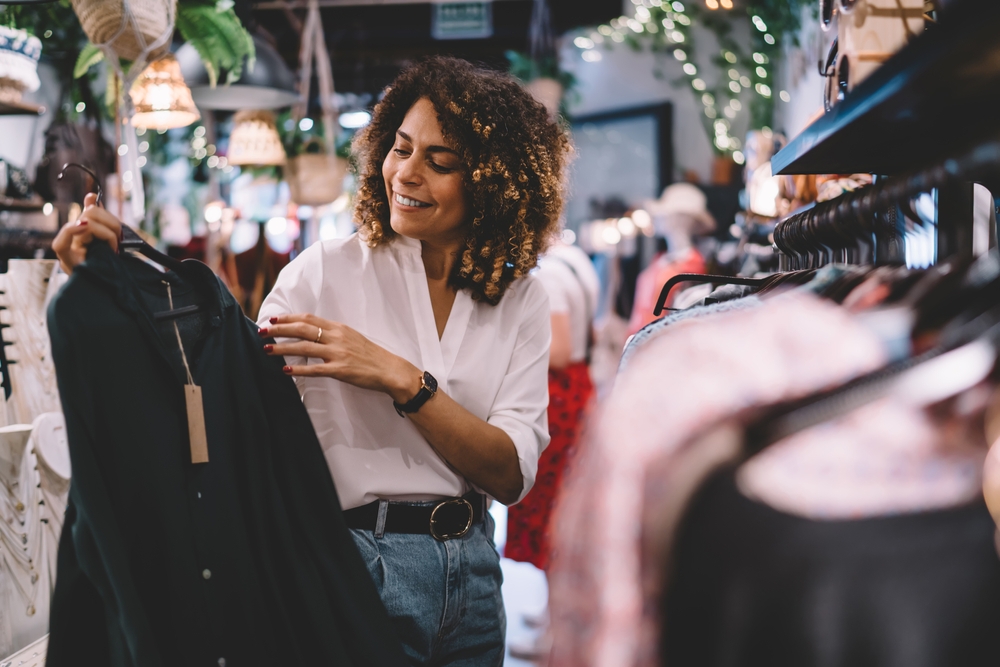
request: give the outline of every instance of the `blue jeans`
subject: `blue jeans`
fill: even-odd
[[[475,526],[463,537],[441,542],[428,535],[388,533],[377,539],[372,531],[352,529],[351,533],[372,577],[407,655],[414,666],[455,667],[489,667],[502,665],[504,660],[506,620],[501,592],[502,576],[499,557],[493,542],[494,523],[487,512],[484,520]]]

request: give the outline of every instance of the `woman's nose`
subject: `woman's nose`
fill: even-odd
[[[410,184],[414,184],[419,183],[421,179],[420,168],[418,162],[412,156],[408,159],[400,161],[397,173],[397,177],[401,183]]]

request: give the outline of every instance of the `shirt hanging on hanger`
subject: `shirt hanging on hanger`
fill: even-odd
[[[127,666],[321,664],[380,666],[406,664],[387,615],[344,522],[335,489],[310,421],[292,381],[282,373],[280,360],[266,357],[256,330],[208,267],[193,261],[164,274],[131,257],[119,258],[104,243],[96,242],[49,310],[49,325],[70,446],[73,480],[60,548],[57,584],[52,609],[48,665],[94,664]],[[192,464],[183,387],[187,379],[172,322],[155,320],[153,314],[168,307],[162,280],[170,281],[175,307],[201,304],[200,312],[177,321],[192,378],[203,390],[209,463]]]

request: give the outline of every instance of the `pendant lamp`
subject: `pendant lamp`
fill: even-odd
[[[266,110],[244,110],[236,113],[234,120],[234,128],[230,137],[227,157],[229,164],[240,166],[250,165],[261,166],[279,166],[284,164],[286,156],[277,130],[274,113]]]
[[[200,114],[193,101],[191,92],[183,80],[179,64],[173,55],[168,55],[150,64],[142,73],[130,91],[135,110],[132,123],[135,127],[160,130],[184,127],[193,123],[200,118]]]
[[[185,81],[191,90],[194,101],[200,108],[237,111],[244,109],[276,109],[290,106],[299,100],[294,75],[274,48],[255,34],[253,38],[256,52],[256,61],[251,69],[246,62],[240,79],[228,85],[223,85],[224,76],[220,76],[220,84],[211,88],[209,76],[198,53],[190,43],[179,48],[176,54]]]

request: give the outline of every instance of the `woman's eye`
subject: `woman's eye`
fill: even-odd
[[[454,169],[447,167],[431,162],[430,164],[431,168],[437,172],[442,174],[451,173]]]
[[[402,157],[406,157],[409,153],[402,149],[397,148],[393,149],[393,151],[397,156]]]

